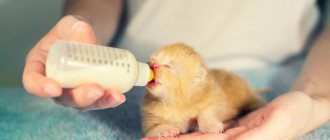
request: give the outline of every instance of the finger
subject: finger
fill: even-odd
[[[83,108],[89,106],[95,102],[103,96],[104,92],[104,91],[101,86],[100,86],[96,84],[87,84],[71,89],[66,89],[65,88],[64,93],[62,96],[55,99],[56,103],[66,106],[71,107],[79,108]]]
[[[116,107],[125,102],[126,100],[125,96],[120,92],[116,90],[112,89],[107,89],[109,90],[105,90],[105,92],[103,96],[95,103],[91,109],[93,110],[98,109],[104,109],[109,108]]]
[[[51,79],[46,78],[43,71],[44,69],[44,65],[39,61],[34,61],[36,62],[31,62],[27,64],[25,68],[23,73],[23,77],[22,81],[24,86],[28,93],[30,93],[37,96],[45,98],[52,97],[57,97],[61,95],[62,93],[62,89],[60,85],[55,81]]]
[[[222,133],[208,133],[206,134],[194,136],[185,136],[186,139],[185,140],[197,139],[198,140],[216,140],[214,139],[219,140],[223,140],[227,139],[227,135],[226,135]]]
[[[81,17],[79,17],[80,19],[80,21],[74,24],[72,28],[73,32],[72,31],[68,38],[70,40],[81,42],[93,44],[97,44],[98,43],[94,30],[93,30],[91,25],[85,20]]]
[[[216,140],[214,139],[219,140],[223,140],[227,138],[227,136],[223,134],[217,133],[203,133],[205,134],[199,133],[194,133],[192,134],[186,134],[180,135],[176,137],[161,137],[145,138],[141,139],[144,140]]]
[[[79,16],[68,15],[68,16],[63,17],[45,37],[46,37],[47,42],[45,43],[52,43],[56,40],[60,39],[64,39],[87,43],[96,44],[97,42],[96,36],[94,31],[91,25],[83,17]],[[46,45],[46,50],[48,50],[47,46]]]
[[[280,110],[275,110],[272,112],[263,119],[265,119],[259,126],[255,126],[251,127],[252,126],[245,126],[248,127],[248,131],[245,132],[241,134],[237,137],[237,140],[243,140],[247,138],[251,139],[252,140],[257,140],[270,139],[268,140],[277,139],[282,139],[288,136],[284,135],[281,134],[288,134],[291,132],[288,132],[291,124],[292,124],[292,121]]]
[[[225,133],[225,134],[228,138],[229,139],[233,138],[242,133],[248,130],[247,127],[243,126],[239,126],[239,127],[232,128],[227,130]]]
[[[57,97],[61,95],[62,91],[61,87],[56,81],[49,79],[45,77],[45,60],[47,56],[47,52],[41,50],[34,47],[28,55],[26,60],[26,64],[23,73],[22,81],[24,86],[27,91],[28,92],[34,95],[36,95],[40,97]]]
[[[255,120],[255,117],[260,115],[260,113],[264,111],[264,108],[259,108],[261,109],[256,110],[252,112],[251,112],[242,118],[241,117],[238,121],[238,124],[242,126],[243,125],[245,125],[252,121],[254,118]]]
[[[187,135],[181,135],[177,137],[178,139],[179,140],[192,140],[190,139],[199,140],[223,140],[227,138],[227,136],[221,133],[203,133],[205,134],[195,135],[185,134]]]
[[[59,21],[55,26],[44,38],[39,41],[35,47],[31,50],[26,59],[26,65],[24,69],[22,81],[25,88],[29,93],[42,97],[57,97],[61,95],[62,91],[59,84],[53,80],[49,79],[45,77],[45,63],[47,56],[49,48],[54,41],[58,39],[69,39],[83,42],[92,43],[96,43],[96,38],[91,26],[86,22],[73,16],[66,16]]]

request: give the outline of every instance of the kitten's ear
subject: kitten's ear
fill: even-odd
[[[196,70],[195,77],[195,82],[198,83],[201,81],[202,81],[206,78],[207,72],[208,71],[204,68],[199,68]]]

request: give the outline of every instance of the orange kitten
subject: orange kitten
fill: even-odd
[[[143,127],[145,133],[147,137],[168,136],[175,136],[181,133],[186,133],[190,128],[191,122],[197,121],[198,129],[203,132],[220,133],[224,131],[222,122],[234,118],[244,110],[251,110],[261,106],[263,102],[251,89],[245,81],[233,73],[222,70],[213,70],[207,69],[201,57],[191,48],[183,44],[172,44],[164,47],[151,56],[151,64],[155,74],[155,79],[148,84],[142,107]]]

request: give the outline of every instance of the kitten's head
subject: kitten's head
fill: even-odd
[[[166,93],[185,90],[193,90],[197,88],[204,80],[206,76],[207,71],[202,60],[201,56],[190,47],[184,44],[179,43],[175,44],[164,46],[151,56],[150,64],[155,74],[154,80],[148,83],[148,87],[147,88],[150,92],[152,94],[159,97]]]

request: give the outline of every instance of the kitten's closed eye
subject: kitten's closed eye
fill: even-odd
[[[178,73],[178,69],[173,66],[174,65],[168,64],[160,64],[159,67],[161,67],[166,70],[174,74],[177,73]]]
[[[173,61],[172,60],[164,64],[164,67],[169,68],[173,68]]]
[[[169,68],[173,68],[168,64],[164,64],[164,67]]]
[[[150,64],[152,69],[156,69],[160,67],[160,66],[163,67],[168,68],[172,68],[171,64],[162,64],[152,63]]]

